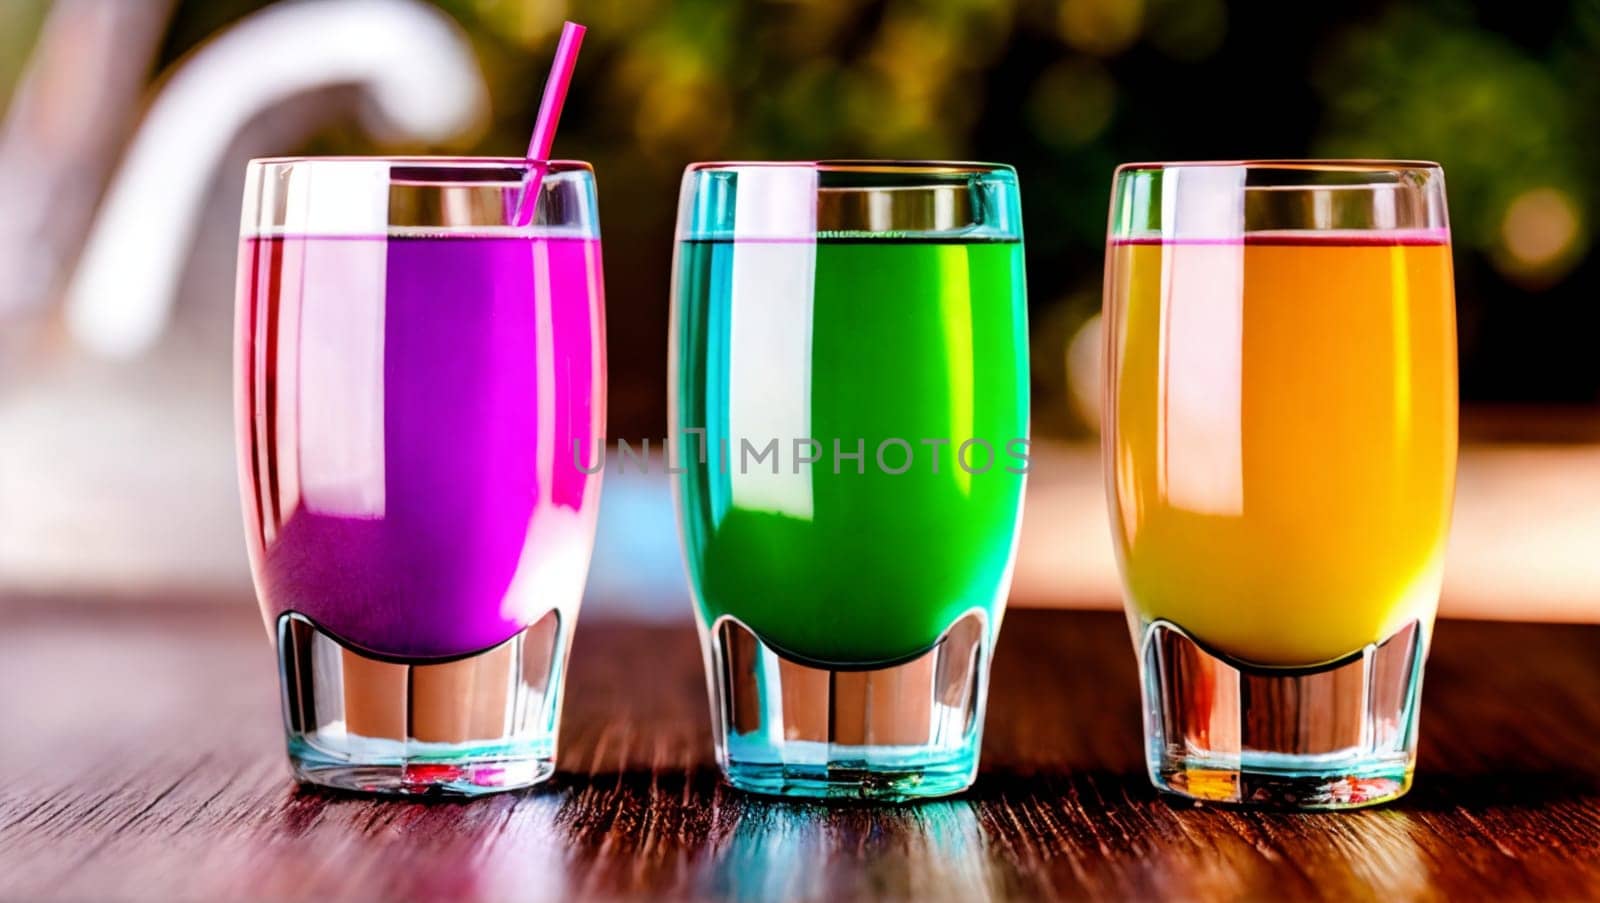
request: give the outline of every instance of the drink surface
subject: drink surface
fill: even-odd
[[[1448,245],[1435,233],[1360,233],[1308,238],[1302,233],[1255,233],[1245,241],[1114,241],[1108,253],[1108,379],[1114,382],[1107,449],[1116,541],[1131,605],[1144,620],[1168,619],[1228,656],[1264,665],[1309,665],[1335,659],[1388,636],[1413,619],[1431,624],[1452,500],[1457,431],[1457,398],[1453,291]]]
[[[600,248],[595,239],[524,236],[394,236],[384,237],[266,237],[242,242],[236,339],[236,409],[248,546],[259,597],[270,624],[288,610],[302,613],[346,641],[385,657],[424,658],[465,655],[502,643],[552,609],[573,616],[587,571],[600,478],[573,467],[573,442],[594,455],[603,416],[604,380]]]
[[[1008,575],[1023,483],[1020,441],[1028,436],[1028,365],[1022,247],[1019,243],[823,239],[819,241],[681,241],[677,252],[676,429],[705,431],[703,464],[697,435],[681,434],[675,451],[685,472],[677,478],[686,554],[697,599],[707,623],[731,614],[785,655],[821,665],[866,665],[902,659],[925,651],[962,613],[979,608],[996,624]],[[778,466],[743,455],[745,439],[757,450],[777,439]],[[795,439],[815,439],[819,461],[800,465]]]

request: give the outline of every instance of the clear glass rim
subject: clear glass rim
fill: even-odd
[[[476,166],[531,169],[543,167],[550,173],[584,172],[593,173],[593,166],[585,161],[566,159],[539,161],[521,157],[455,156],[402,155],[398,156],[364,155],[328,155],[324,156],[282,156],[254,158],[248,161],[249,166],[278,166],[344,164],[395,164],[409,167],[446,169]]]
[[[240,237],[352,237],[427,235],[599,237],[595,208],[595,181],[590,163],[571,160],[537,161],[515,157],[428,156],[279,156],[254,159],[246,166]]]
[[[1437,162],[1411,159],[1342,158],[1268,159],[1129,162],[1119,165],[1114,172],[1119,177],[1127,173],[1185,169],[1297,170],[1309,172],[1370,172],[1374,173],[1395,172],[1439,172],[1443,169]]]
[[[887,173],[936,176],[941,175],[1016,173],[1013,166],[1006,164],[971,161],[861,159],[842,159],[838,160],[793,161],[751,160],[747,161],[709,161],[692,163],[685,168],[687,173],[727,171],[754,168],[810,170],[824,172],[857,173]]]
[[[1247,236],[1259,242],[1316,233],[1320,241],[1360,235],[1362,241],[1373,241],[1375,235],[1396,243],[1449,244],[1443,168],[1431,161],[1375,159],[1263,159],[1259,160],[1129,163],[1118,167],[1112,182],[1112,200],[1108,236],[1112,241],[1234,243]]]

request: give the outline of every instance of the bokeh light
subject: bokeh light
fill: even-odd
[[[1517,195],[1508,206],[1501,225],[1503,252],[1498,258],[1509,274],[1537,280],[1548,280],[1565,271],[1574,258],[1581,232],[1580,214],[1574,201],[1568,194],[1555,188],[1545,187],[1529,190]]]
[[[1097,312],[1084,321],[1068,343],[1065,359],[1070,400],[1075,414],[1093,432],[1098,433],[1101,425],[1101,393],[1103,381],[1103,356],[1102,317]]]
[[[1146,8],[1143,0],[1062,0],[1059,11],[1058,26],[1061,37],[1070,47],[1100,56],[1109,56],[1127,49],[1139,36]]]
[[[1110,122],[1116,106],[1116,83],[1102,66],[1091,59],[1069,59],[1047,69],[1032,88],[1027,109],[1029,120],[1041,139],[1059,148],[1074,148],[1090,143],[1102,135]]]
[[[546,39],[560,31],[561,23],[568,14],[568,3],[564,0],[471,0],[474,10],[486,26],[493,28],[503,38],[524,48],[539,48]]]

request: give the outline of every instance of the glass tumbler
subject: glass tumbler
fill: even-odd
[[[1207,801],[1331,809],[1381,803],[1405,793],[1413,777],[1420,687],[1438,595],[1453,494],[1457,441],[1457,373],[1452,270],[1443,175],[1434,164],[1374,161],[1131,164],[1118,169],[1113,188],[1105,285],[1104,457],[1114,539],[1141,666],[1148,770],[1159,789]]]
[[[253,160],[247,169],[237,290],[235,364],[237,451],[248,551],[259,601],[278,654],[290,764],[301,782],[379,793],[477,794],[531,785],[552,774],[567,652],[590,558],[601,477],[572,464],[599,454],[604,412],[603,290],[593,175],[587,164],[499,159],[322,158]]]
[[[1029,384],[1022,238],[1015,173],[1007,166],[949,163],[703,163],[687,169],[682,188],[673,292],[670,442],[681,531],[708,673],[717,759],[729,783],[740,789],[777,795],[901,800],[960,792],[975,779],[991,655],[1009,585],[1027,461]]]

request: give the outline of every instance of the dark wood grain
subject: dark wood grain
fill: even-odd
[[[1390,808],[1335,815],[1263,813],[1196,807],[1156,796],[1142,773],[1132,653],[1119,616],[1014,611],[1006,624],[996,666],[983,773],[974,791],[955,799],[899,808],[782,803],[746,797],[720,786],[712,766],[700,664],[691,627],[583,623],[575,647],[559,775],[547,788],[468,803],[381,802],[296,790],[284,767],[272,661],[264,630],[246,604],[109,606],[53,600],[0,604],[0,895],[6,899],[375,900],[1021,898],[1600,899],[1600,627],[1441,623],[1428,673],[1419,777],[1412,795]]]

